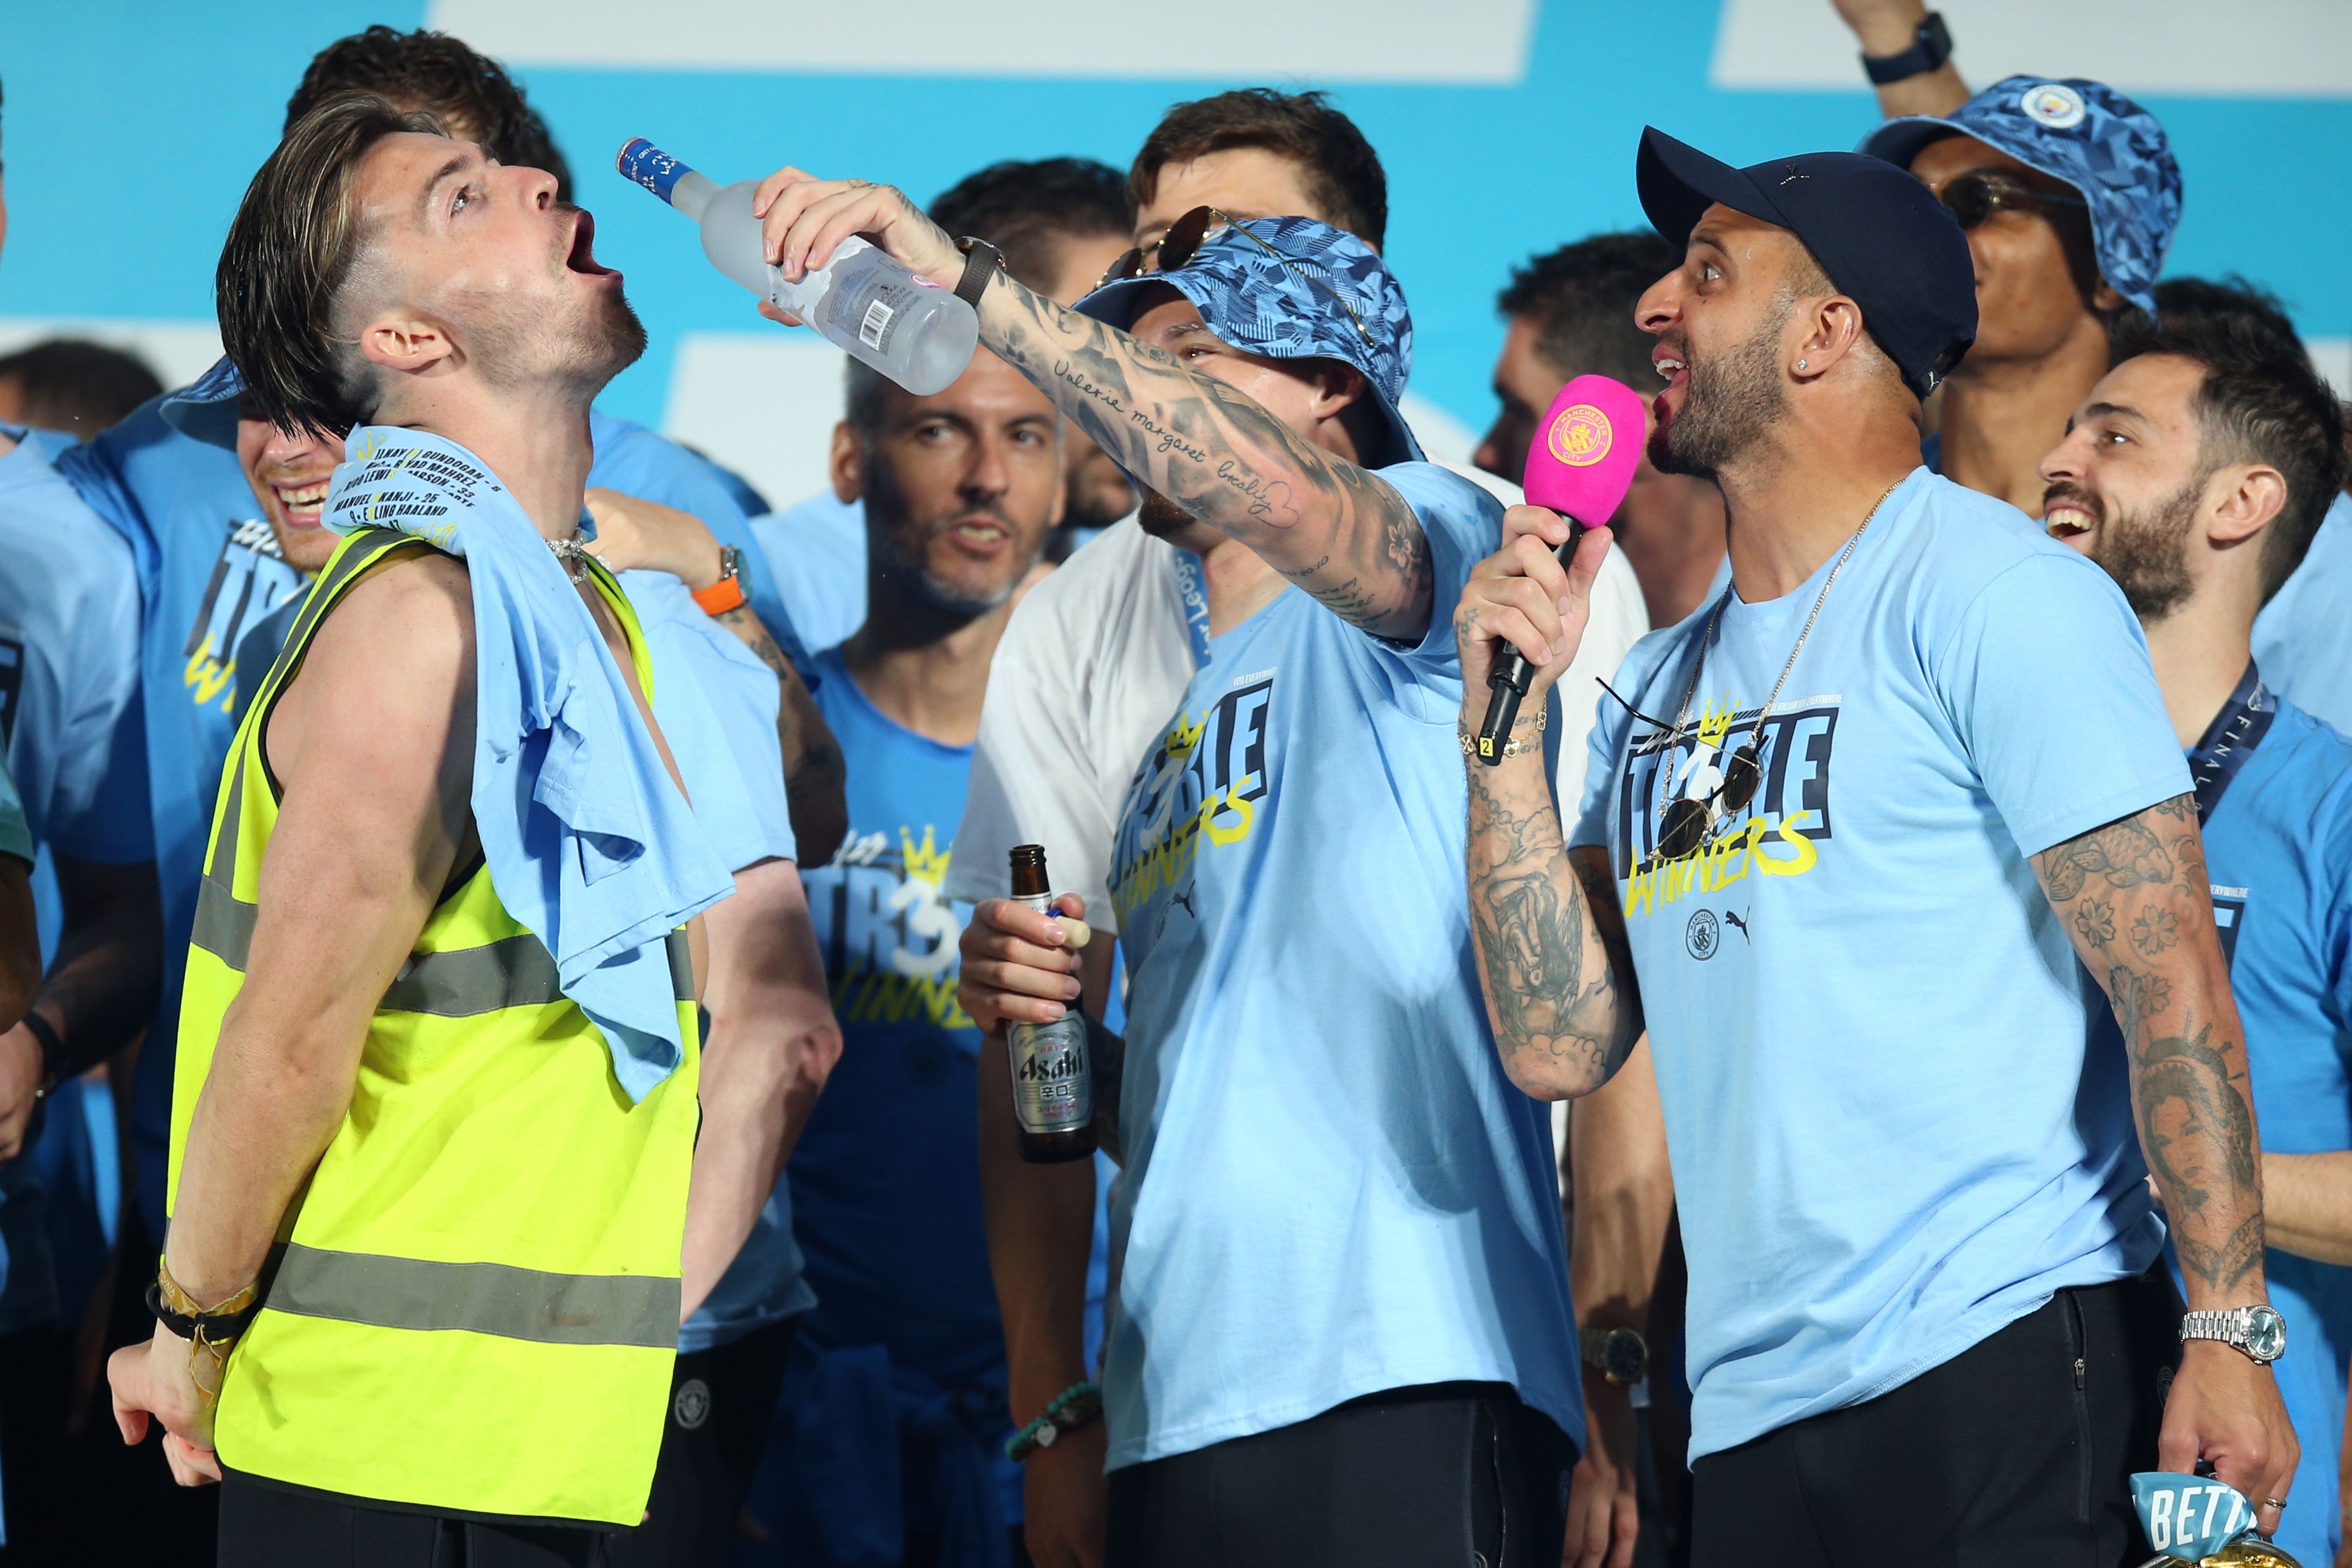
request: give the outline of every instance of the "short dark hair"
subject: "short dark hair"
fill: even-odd
[[[1071,237],[1129,236],[1133,225],[1125,179],[1110,166],[1090,159],[1058,157],[1027,162],[1003,160],[963,178],[932,201],[929,216],[951,236],[984,238],[1001,249],[1010,274],[1033,289],[1044,290],[1055,281],[1061,243]]]
[[[252,180],[228,232],[216,272],[215,302],[225,350],[239,372],[256,413],[287,432],[340,435],[374,412],[375,381],[352,343],[338,343],[337,302],[361,246],[354,192],[354,174],[366,153],[385,137],[406,132],[439,132],[438,123],[428,114],[405,112],[378,94],[349,93],[322,100],[294,124]]]
[[[1516,270],[1496,301],[1505,318],[1527,318],[1534,326],[1536,353],[1562,374],[1601,374],[1638,387],[1658,381],[1651,358],[1655,340],[1635,324],[1635,307],[1643,293],[1682,262],[1676,247],[1654,230],[1600,233],[1535,258]]]
[[[159,376],[142,357],[125,351],[82,340],[52,338],[0,358],[0,380],[15,380],[19,389],[19,416],[29,426],[71,433],[85,440],[115,424],[163,389]]]
[[[1252,87],[1171,106],[1143,143],[1127,177],[1130,205],[1139,212],[1152,200],[1162,169],[1233,148],[1261,148],[1293,160],[1306,170],[1307,190],[1323,210],[1319,216],[1378,249],[1383,245],[1388,211],[1386,179],[1379,157],[1357,126],[1319,91],[1290,93]]]
[[[2157,287],[2158,322],[2142,316],[2113,340],[2116,363],[2147,354],[2169,354],[2195,362],[2206,372],[2194,404],[2200,432],[2200,464],[2207,474],[2230,463],[2262,463],[2279,469],[2287,486],[2287,502],[2265,532],[2259,558],[2263,598],[2267,601],[2300,564],[2323,518],[2345,482],[2347,461],[2345,409],[2318,373],[2276,297],[2237,278],[2223,280],[2174,279]]]
[[[407,109],[427,112],[445,123],[467,132],[500,163],[544,170],[557,177],[559,200],[572,200],[572,173],[543,121],[502,65],[446,34],[425,29],[404,33],[380,24],[332,42],[313,57],[287,108],[285,132],[327,98],[351,91],[373,92]]]

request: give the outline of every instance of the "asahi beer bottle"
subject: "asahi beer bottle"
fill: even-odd
[[[1031,1163],[1056,1163],[1087,1157],[1096,1149],[1091,1075],[1086,1020],[1075,1003],[1061,1020],[1045,1026],[1013,1022],[1007,1032],[1017,1144],[1023,1159]],[[1050,916],[1051,894],[1043,846],[1024,844],[1010,850],[1013,899]]]

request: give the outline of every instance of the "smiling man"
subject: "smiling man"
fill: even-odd
[[[157,1330],[110,1363],[117,1416],[132,1440],[155,1418],[182,1481],[223,1479],[219,1557],[226,1563],[582,1563],[644,1515],[670,1394],[698,1113],[699,915],[733,886],[687,803],[650,704],[651,656],[618,584],[579,548],[594,395],[645,344],[616,274],[594,261],[587,216],[557,201],[551,174],[502,165],[373,95],[344,95],[304,115],[257,175],[229,231],[217,278],[224,339],[260,415],[284,429],[351,429],[326,515],[342,538],[238,726],[205,867],[176,1058],[169,1243],[149,1297]]]
[[[1964,235],[1926,189],[1877,159],[1820,153],[1733,169],[1652,129],[1636,164],[1644,210],[1685,257],[1641,302],[1664,373],[1651,456],[1662,469],[1708,476],[1725,494],[1733,581],[1707,611],[1637,646],[1614,684],[1624,699],[1596,727],[1582,817],[1564,837],[1536,758],[1469,768],[1472,918],[1496,1039],[1516,1082],[1547,1098],[1590,1093],[1649,1028],[1688,1261],[1695,1567],[2054,1560],[2121,1567],[2137,1561],[2127,1474],[2211,1460],[2275,1528],[2297,1449],[2266,1363],[2278,1350],[2263,1284],[2260,1157],[2242,1036],[2210,908],[2189,779],[2123,596],[2012,510],[1917,465],[1921,401],[1968,349],[1977,314]],[[1576,651],[1598,550],[1588,537],[1569,573],[1550,554],[1566,525],[1529,508],[1465,591],[1456,617],[1470,690],[1508,641],[1549,677]],[[2123,1039],[2092,1045],[2081,965],[2106,993]],[[2151,1167],[2186,1278],[2189,1316],[2163,1274]]]
[[[2189,752],[2214,910],[2240,1009],[2262,1134],[2268,1292],[2286,1323],[2286,1351],[2273,1368],[2304,1447],[2293,1500],[2276,1538],[2304,1563],[2333,1563],[2341,1542],[2337,1466],[2352,1351],[2352,1258],[2342,1218],[2352,1166],[2352,742],[2280,697],[2250,652],[2256,612],[2297,567],[2346,474],[2339,407],[2272,300],[2230,287],[2178,279],[2161,288],[2168,322],[2125,336],[2122,361],[2091,391],[2066,439],[2044,458],[2047,530],[2106,569],[2140,618],[2179,743]],[[2170,945],[2168,927],[2134,924],[2133,942],[2145,953]]]

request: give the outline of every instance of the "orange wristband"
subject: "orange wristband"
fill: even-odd
[[[746,603],[739,575],[730,574],[706,588],[692,591],[693,599],[709,616],[719,616],[740,607]]]

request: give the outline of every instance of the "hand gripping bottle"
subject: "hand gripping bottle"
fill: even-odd
[[[1010,1024],[1007,1037],[1018,1152],[1029,1163],[1057,1163],[1089,1156],[1096,1147],[1091,1069],[1086,1020],[1077,1006],[1072,1004],[1062,1019],[1047,1025]],[[1043,847],[1026,844],[1010,849],[1013,900],[1045,913],[1053,914]]]
[[[942,392],[964,372],[977,345],[978,323],[973,308],[954,294],[920,279],[886,253],[856,236],[839,245],[828,264],[791,283],[765,259],[761,221],[751,212],[758,182],[746,180],[723,187],[656,148],[641,137],[623,146],[615,161],[619,172],[698,223],[705,254],[724,275],[812,327],[826,339],[918,396]]]

